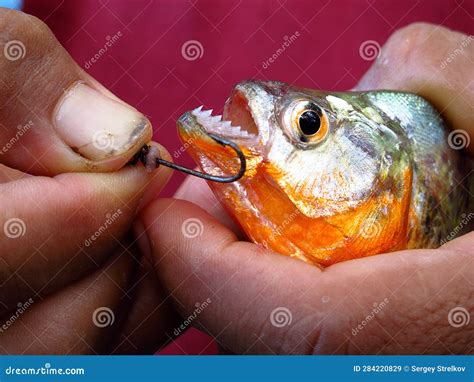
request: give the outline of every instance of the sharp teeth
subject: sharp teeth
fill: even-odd
[[[229,121],[222,121],[222,124],[221,124],[223,128],[228,129],[232,128],[231,122]]]
[[[203,106],[202,104],[201,106],[195,109],[191,112],[196,118],[197,122],[202,126],[209,132],[213,132],[236,137],[249,137],[252,135],[245,131],[241,131],[241,126],[232,126],[231,121],[222,120],[222,115],[212,116],[212,109],[208,110],[202,110]]]
[[[218,127],[221,125],[221,120],[222,116],[218,115],[220,116],[217,116],[211,117],[211,120],[214,125]]]

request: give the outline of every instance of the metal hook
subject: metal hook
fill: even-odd
[[[210,181],[222,183],[228,183],[236,181],[244,175],[246,170],[246,158],[239,146],[235,143],[231,141],[218,136],[211,133],[207,133],[208,136],[221,145],[231,147],[236,153],[240,161],[240,168],[238,173],[232,176],[221,176],[208,174],[187,168],[160,158],[156,158],[156,164],[165,166],[185,173],[194,176]],[[137,155],[132,159],[131,164],[136,164],[139,160],[145,165],[146,157],[150,147],[146,144]]]

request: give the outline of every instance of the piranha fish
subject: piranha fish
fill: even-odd
[[[380,91],[333,93],[300,88],[278,82],[246,81],[237,85],[224,106],[223,116],[212,116],[212,110],[205,111],[200,107],[181,116],[177,122],[179,135],[193,158],[204,172],[227,176],[239,170],[239,163],[232,150],[216,143],[207,134],[212,133],[233,141],[240,146],[247,159],[246,174],[236,182],[224,184],[210,182],[210,186],[219,200],[251,240],[279,253],[324,266],[351,259],[404,249],[437,247],[452,235],[468,208],[469,194],[461,157],[454,138],[450,135],[439,114],[428,101],[418,95],[395,91]]]

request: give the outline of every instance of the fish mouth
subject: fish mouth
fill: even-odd
[[[206,110],[201,106],[182,115],[178,120],[178,131],[181,138],[193,158],[200,166],[203,171],[211,172],[217,175],[229,175],[237,169],[239,163],[232,150],[219,144],[212,139],[209,134],[217,135],[238,145],[246,157],[248,165],[251,159],[256,157],[259,140],[259,130],[253,116],[247,99],[242,92],[235,90],[224,105],[223,115],[212,115],[212,109]]]
[[[259,132],[247,100],[245,96],[239,91],[235,91],[225,104],[223,114],[213,116],[213,109],[205,110],[203,105],[191,111],[184,114],[179,120],[182,128],[189,130],[196,129],[208,134],[214,134],[230,140],[234,140],[244,145],[250,145],[258,138]],[[194,119],[194,123],[189,123],[190,119]]]

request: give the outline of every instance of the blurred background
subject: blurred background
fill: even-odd
[[[195,165],[187,155],[176,152],[181,146],[175,130],[175,122],[182,113],[203,104],[220,114],[225,100],[234,85],[241,80],[252,78],[278,80],[306,87],[330,90],[346,90],[354,86],[376,57],[381,46],[396,29],[417,21],[431,22],[474,35],[474,0],[199,0],[25,0],[22,5],[24,11],[38,17],[48,24],[62,44],[83,68],[118,96],[148,116],[154,127],[154,139],[166,147],[174,157],[175,161],[188,166]],[[217,350],[215,341],[192,328],[160,354],[214,354]],[[185,177],[176,171],[163,196],[171,196]],[[21,6],[19,1],[6,1]]]

